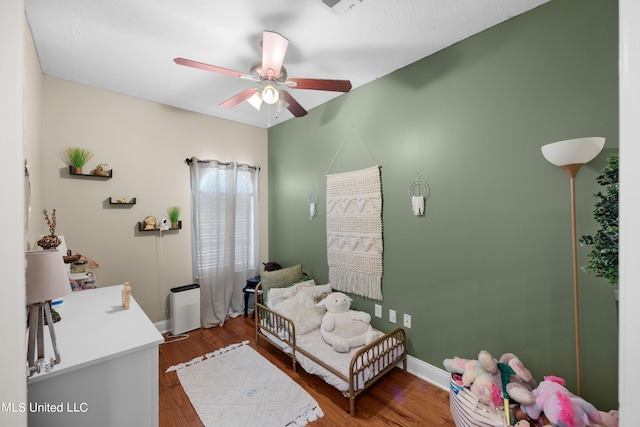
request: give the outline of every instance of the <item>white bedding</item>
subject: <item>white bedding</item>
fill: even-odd
[[[325,343],[321,336],[320,327],[311,332],[303,335],[297,335],[296,340],[296,345],[311,354],[318,359],[329,365],[347,378],[349,378],[349,373],[350,363],[353,356],[361,347],[353,348],[348,353],[340,353],[335,351],[332,346]],[[329,371],[298,351],[295,358],[305,371],[311,374],[317,375],[324,379],[327,383],[344,393],[349,393],[349,383]],[[365,382],[372,378],[376,374],[395,362],[402,356],[402,347],[397,348],[390,355],[392,360],[382,360],[370,369],[365,369],[356,382],[356,391],[362,388]],[[265,331],[266,335],[286,352],[292,354],[292,348],[277,337]],[[380,332],[380,336],[384,335]]]

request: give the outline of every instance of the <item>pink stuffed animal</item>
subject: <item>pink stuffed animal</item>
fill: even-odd
[[[565,388],[565,381],[561,378],[553,376],[545,376],[544,379],[533,392],[535,399],[535,403],[531,405],[521,405],[521,409],[532,419],[539,419],[542,413],[554,426],[561,427],[586,427],[591,424],[600,425],[602,420],[601,415],[595,407],[581,398],[574,395]]]
[[[596,424],[589,424],[589,427],[618,427],[618,411],[612,410],[607,413],[599,410],[601,417],[601,422]]]
[[[469,388],[472,393],[476,396],[481,403],[495,408],[496,405],[494,397],[496,393],[493,386],[491,378],[487,372],[482,368],[477,360],[472,360],[460,358],[456,356],[452,359],[446,359],[442,362],[446,370],[451,373],[455,373],[461,375],[463,385]],[[499,399],[497,404],[500,404]]]

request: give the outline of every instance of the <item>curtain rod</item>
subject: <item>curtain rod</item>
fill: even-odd
[[[232,162],[223,162],[215,160],[199,160],[198,158],[197,163],[207,164],[207,165],[213,162],[224,166],[228,166],[232,164]],[[249,168],[250,169],[258,170],[261,168],[258,166],[253,166],[246,164],[238,164],[238,166],[245,166]],[[194,160],[190,158],[186,158],[184,162],[188,165],[191,165],[193,161]]]

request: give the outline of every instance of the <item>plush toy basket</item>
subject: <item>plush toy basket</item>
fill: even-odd
[[[456,427],[505,427],[509,425],[506,422],[502,408],[494,409],[479,402],[477,397],[468,389],[457,382],[453,375],[450,376],[450,408]]]

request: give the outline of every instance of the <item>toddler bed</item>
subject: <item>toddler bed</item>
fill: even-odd
[[[276,300],[275,295],[276,289],[262,289],[260,284],[256,287],[257,295],[265,295],[272,291],[270,304],[259,297],[255,304],[255,325],[256,343],[259,344],[261,337],[291,358],[294,372],[298,363],[308,373],[320,376],[330,385],[342,392],[344,396],[349,398],[351,416],[355,417],[355,398],[362,393],[370,386],[401,363],[406,373],[406,336],[403,328],[397,328],[386,334],[380,333],[380,337],[368,345],[352,348],[348,353],[339,353],[323,341],[320,330],[320,323],[324,310],[315,306],[316,301],[330,290],[330,285],[317,285],[311,280],[281,290],[289,298]]]

